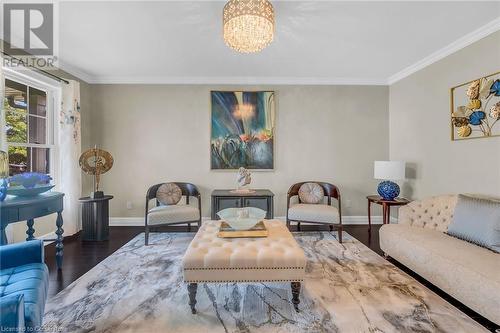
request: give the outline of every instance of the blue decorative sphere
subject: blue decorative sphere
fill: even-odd
[[[399,185],[391,181],[382,181],[378,186],[378,190],[377,188],[378,194],[385,200],[393,201],[400,193],[400,190]]]
[[[5,178],[0,178],[0,202],[5,200],[5,199],[7,195],[8,182],[7,181]]]

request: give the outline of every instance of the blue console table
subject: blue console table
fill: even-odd
[[[1,234],[0,245],[7,244],[5,229],[8,224],[27,220],[27,241],[35,239],[34,234],[34,219],[55,213],[57,213],[56,224],[57,229],[55,233],[57,235],[56,239],[46,239],[46,241],[55,241],[57,267],[61,268],[63,260],[63,219],[62,217],[64,193],[56,192],[48,192],[32,197],[19,197],[9,196],[2,202],[0,202],[0,222]]]

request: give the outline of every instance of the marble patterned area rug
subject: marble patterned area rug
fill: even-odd
[[[150,246],[144,246],[144,234],[139,235],[48,301],[44,321],[46,332],[174,332],[178,333],[247,332],[420,332],[487,332],[484,328],[390,263],[344,232],[344,244],[338,243],[335,233],[323,232],[294,233],[307,256],[307,277],[302,286],[300,312],[296,313],[292,307],[290,283],[226,284],[199,284],[197,302],[198,314],[192,315],[189,308],[187,290],[182,278],[181,259],[194,233],[151,233]]]

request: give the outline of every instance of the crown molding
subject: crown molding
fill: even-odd
[[[387,85],[387,80],[378,78],[332,78],[310,77],[218,77],[176,77],[166,76],[154,77],[142,76],[138,77],[122,76],[111,76],[107,77],[92,77],[88,82],[92,84],[163,84],[198,85],[203,85],[207,84],[216,85],[306,85]]]
[[[387,81],[388,85],[391,85],[428,66],[460,50],[485,37],[495,32],[500,30],[500,17],[471,32],[426,57],[421,60],[389,77]]]
[[[92,83],[93,79],[95,78],[86,72],[75,67],[64,61],[59,59],[57,63],[57,67],[61,70],[73,76],[78,79],[83,81],[87,83]]]

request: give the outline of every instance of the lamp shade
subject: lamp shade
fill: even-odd
[[[405,162],[401,161],[374,161],[374,178],[382,180],[400,180],[405,179]]]

